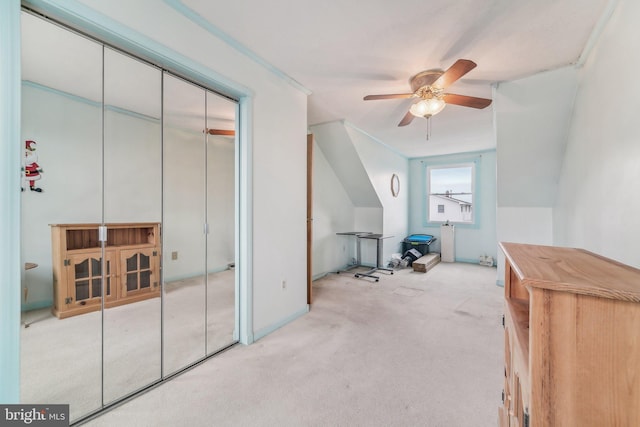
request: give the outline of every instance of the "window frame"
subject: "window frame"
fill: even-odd
[[[475,228],[479,227],[479,201],[477,184],[479,171],[478,157],[472,159],[446,162],[425,162],[423,170],[423,207],[423,225],[426,227],[436,227],[448,222],[457,226]],[[430,205],[431,171],[435,169],[441,169],[460,168],[463,167],[471,167],[471,193],[472,197],[471,210],[471,221],[435,220],[431,219]]]

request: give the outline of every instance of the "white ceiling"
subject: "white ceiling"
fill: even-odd
[[[251,0],[218,1],[202,0],[166,0],[170,4],[191,9],[246,50],[270,64],[309,90],[308,125],[344,120],[407,156],[412,157],[495,148],[492,108],[481,110],[450,105],[432,119],[431,139],[426,141],[426,120],[417,118],[405,128],[396,126],[411,105],[412,99],[362,101],[366,94],[409,93],[409,78],[422,70],[435,68],[446,69],[459,58],[472,59],[479,66],[448,88],[446,92],[492,98],[492,83],[512,80],[575,63],[584,51],[597,23],[614,4],[615,0],[330,0],[273,0],[266,2]],[[101,55],[98,45],[83,38],[74,38],[61,29],[47,30],[33,17],[23,18],[23,78],[62,90],[74,85],[74,92],[93,101],[101,95],[99,61],[75,60],[76,56],[84,58]],[[137,108],[152,117],[158,114]],[[59,46],[66,46],[65,52],[60,52]],[[53,68],[46,64],[58,64]]]
[[[365,94],[410,93],[408,79],[422,70],[437,68],[446,69],[460,58],[471,59],[479,66],[450,87],[447,92],[492,98],[492,83],[511,80],[575,63],[581,55],[594,28],[612,0],[326,0],[273,0],[269,1],[241,0],[230,1],[182,0],[182,4],[195,12],[249,50],[311,91],[308,104],[308,125],[343,119],[409,157],[491,148],[495,146],[491,108],[479,110],[451,105],[432,119],[431,139],[426,142],[426,120],[416,119],[407,127],[397,127],[412,101],[407,99],[363,101]]]

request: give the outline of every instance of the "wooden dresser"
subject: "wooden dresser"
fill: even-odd
[[[160,223],[120,223],[118,224],[106,224],[106,239],[104,247],[105,261],[104,266],[102,259],[103,250],[99,235],[100,224],[51,224],[52,240],[52,256],[54,291],[54,303],[53,312],[59,319],[101,309],[103,288],[106,295],[104,305],[107,308],[160,296],[159,270],[160,266]]]
[[[506,257],[505,276],[505,358],[503,404],[499,409],[499,425],[543,427],[564,426],[596,427],[615,426],[640,426],[640,270],[580,249],[508,243],[500,243]]]

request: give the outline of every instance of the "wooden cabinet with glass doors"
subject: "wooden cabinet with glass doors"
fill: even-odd
[[[99,224],[51,224],[54,304],[53,312],[59,319],[98,310],[102,307],[103,279],[105,296],[104,305],[107,308],[160,296],[160,225],[156,223],[130,223],[126,224],[106,224],[106,240],[104,249],[105,259],[103,263],[101,243],[99,239]]]

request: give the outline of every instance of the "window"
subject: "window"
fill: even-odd
[[[427,216],[429,222],[474,223],[473,198],[474,194],[474,174],[475,168],[473,162],[455,165],[439,166],[427,166],[427,173],[428,211]]]

